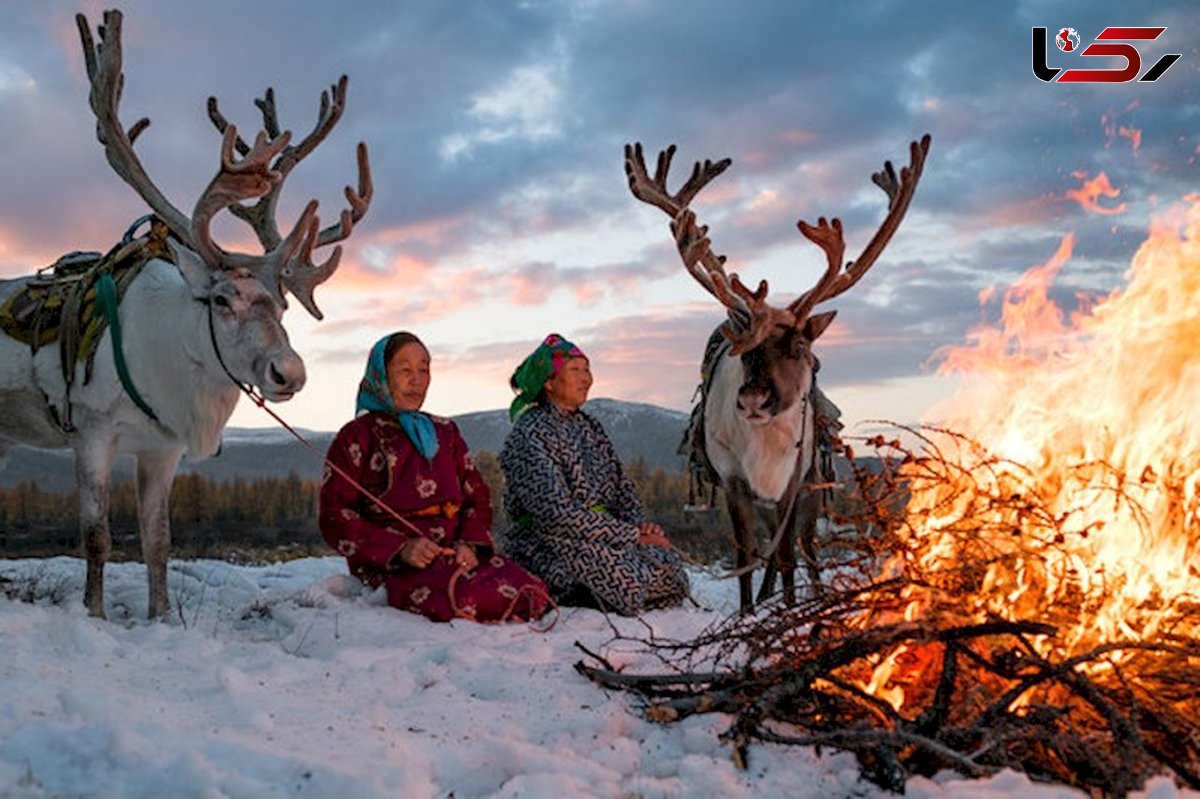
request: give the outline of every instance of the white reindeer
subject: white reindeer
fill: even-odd
[[[752,608],[752,568],[765,559],[767,568],[757,601],[773,592],[775,569],[782,575],[785,603],[795,603],[795,548],[797,529],[811,584],[819,591],[820,576],[814,539],[820,498],[813,484],[818,476],[813,378],[816,362],[811,346],[833,320],[836,312],[812,313],[816,305],[846,292],[867,272],[888,242],[904,216],[919,179],[930,143],[929,135],[910,145],[910,164],[897,176],[890,161],[871,179],[889,195],[889,210],[881,225],[858,259],[843,264],[845,245],[840,220],[821,217],[815,226],[799,221],[800,232],[827,253],[827,269],[815,286],[782,309],[767,303],[768,282],[764,281],[752,292],[734,275],[725,274],[725,257],[713,255],[705,226],[698,226],[689,205],[697,193],[731,164],[731,160],[697,162],[686,184],[673,195],[665,186],[675,146],[660,152],[654,177],[648,175],[640,143],[625,148],[625,167],[633,196],[668,213],[677,246],[687,271],[726,308],[728,319],[715,330],[706,350],[705,371],[712,371],[702,394],[703,454],[720,478],[734,530],[735,558],[742,611]],[[755,530],[756,508],[761,509],[774,538],[764,558],[758,555]]]
[[[123,85],[120,12],[107,11],[99,28],[100,46],[96,48],[86,17],[77,15],[99,139],[114,170],[142,197],[169,231],[169,259],[150,260],[130,283],[119,305],[118,321],[129,381],[155,419],[137,405],[120,381],[110,326],[98,343],[90,375],[77,363],[69,394],[57,346],[32,347],[3,335],[0,343],[0,451],[17,442],[44,448],[70,448],[75,450],[81,536],[88,563],[84,602],[91,616],[104,617],[103,570],[112,546],[108,520],[111,468],[119,452],[135,455],[140,538],[148,576],[150,618],[168,611],[166,568],[170,540],[168,498],[175,470],[185,451],[192,460],[211,456],[219,449],[222,432],[242,392],[255,387],[267,401],[286,401],[304,386],[305,364],[291,346],[281,321],[288,290],[316,317],[321,318],[312,291],[338,267],[341,245],[320,265],[312,263],[313,248],[345,239],[367,210],[372,191],[365,145],[358,145],[359,190],[345,189],[349,204],[337,224],[321,231],[313,200],[288,236],[280,237],[274,221],[275,206],[284,176],[328,134],[344,108],[346,78],[323,95],[318,121],[310,135],[294,146],[289,132],[279,130],[271,89],[258,103],[266,127],[249,147],[209,100],[209,116],[223,134],[219,170],[196,203],[190,219],[174,207],[151,181],[133,150],[133,141],[150,122],[143,118],[126,132],[117,115]],[[226,208],[252,225],[266,252],[260,256],[228,252],[214,243],[208,229],[213,216]],[[0,282],[0,303],[24,288],[29,278]],[[252,207],[240,203],[259,198]]]

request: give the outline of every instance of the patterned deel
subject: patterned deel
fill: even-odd
[[[503,542],[505,552],[545,581],[558,598],[584,586],[606,606],[628,616],[650,607],[678,604],[688,593],[688,579],[679,556],[671,550],[639,544],[637,524],[644,520],[644,510],[623,470],[611,442],[599,423],[583,411],[566,411],[549,404],[539,404],[518,418],[501,452],[501,464],[505,478],[505,508],[511,523]]]

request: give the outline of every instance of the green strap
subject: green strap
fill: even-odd
[[[104,272],[97,281],[97,297],[110,328],[116,369],[123,388],[139,409],[143,411],[148,417],[157,422],[158,418],[141,396],[132,382],[124,359],[120,325],[117,312],[118,300],[115,282],[109,273]]]
[[[521,526],[528,526],[532,524],[534,518],[532,514],[526,513],[520,515],[514,519],[515,523]],[[612,515],[608,507],[602,504],[595,504],[588,507],[590,511],[606,515]]]

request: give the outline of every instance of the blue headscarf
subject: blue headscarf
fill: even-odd
[[[396,417],[407,436],[419,453],[428,461],[432,460],[438,449],[438,442],[433,423],[428,415],[419,411],[405,411],[396,407],[387,383],[387,366],[385,357],[388,341],[396,334],[391,334],[378,340],[372,348],[368,360],[365,374],[360,384],[356,402],[356,415],[370,411],[376,411],[390,414]]]

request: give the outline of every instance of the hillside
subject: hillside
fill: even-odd
[[[683,470],[683,459],[677,453],[687,419],[687,414],[647,404],[600,398],[588,402],[583,408],[601,423],[612,439],[619,456],[625,463],[641,458],[652,468],[660,467],[670,471]],[[472,450],[498,453],[511,427],[506,409],[467,414],[454,417]]]
[[[305,479],[316,479],[320,475],[323,456],[335,434],[331,431],[297,431],[312,445],[312,451],[282,428],[245,429],[231,428],[226,430],[221,452],[215,457],[199,462],[181,464],[180,473],[197,473],[218,481],[285,476],[293,471]],[[601,422],[612,438],[619,455],[626,463],[641,457],[651,468],[660,467],[673,472],[683,468],[683,460],[676,452],[687,418],[685,414],[646,404],[600,398],[587,403],[585,410]],[[22,481],[30,481],[46,492],[66,492],[74,489],[74,456],[69,450],[59,451],[42,450],[21,446],[10,451],[7,464],[0,472],[0,487],[10,488]],[[464,414],[454,417],[472,451],[498,453],[511,426],[505,409]],[[127,456],[119,459],[114,470],[114,480],[132,479],[133,459]]]

